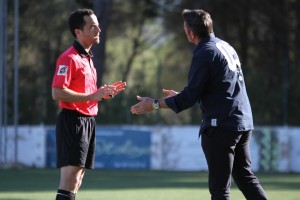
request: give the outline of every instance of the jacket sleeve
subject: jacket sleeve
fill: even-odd
[[[195,54],[193,56],[191,64],[189,73],[187,86],[185,86],[183,90],[181,92],[174,96],[165,99],[166,103],[170,109],[171,109],[175,112],[178,113],[193,106],[197,101],[199,102],[204,89],[207,82],[209,78],[209,67],[210,63],[208,58],[209,56],[206,52],[206,54],[199,52],[201,53]]]

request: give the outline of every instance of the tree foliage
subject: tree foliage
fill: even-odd
[[[254,0],[143,0],[139,1],[131,0],[57,0],[41,2],[36,0],[20,1],[20,52],[19,63],[20,69],[19,76],[19,111],[21,124],[55,124],[58,107],[51,97],[51,83],[57,57],[71,44],[73,39],[67,27],[67,18],[70,12],[80,7],[94,8],[99,18],[100,26],[103,21],[101,44],[93,47],[97,57],[95,61],[101,83],[109,83],[119,80],[127,81],[128,86],[125,92],[117,96],[113,100],[99,103],[100,111],[97,122],[101,124],[151,124],[155,123],[170,124],[198,124],[202,118],[197,105],[177,115],[169,110],[165,110],[141,116],[135,116],[130,114],[130,106],[137,102],[136,95],[162,97],[161,89],[165,88],[180,91],[186,84],[193,46],[188,43],[184,33],[181,12],[184,8],[200,8],[210,12],[214,21],[214,29],[216,36],[230,43],[238,51],[246,79],[247,88],[253,111],[255,124],[264,125],[299,125],[298,103],[300,99],[299,77],[300,51],[300,2],[296,0],[266,0],[262,1]],[[12,67],[13,57],[13,5],[11,1],[9,5],[8,50],[8,64]],[[12,124],[12,115],[13,95],[9,94],[9,112],[11,117],[8,122]],[[13,71],[11,67],[7,75],[10,82],[9,91],[13,90]]]

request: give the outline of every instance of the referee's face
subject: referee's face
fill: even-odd
[[[85,24],[83,28],[77,36],[78,40],[86,47],[89,47],[100,42],[100,34],[101,30],[99,26],[99,24],[97,18],[93,13],[92,15],[87,16],[89,15],[84,16]]]

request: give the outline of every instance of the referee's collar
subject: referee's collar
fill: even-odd
[[[78,52],[81,56],[82,57],[87,57],[92,58],[93,56],[93,54],[91,50],[88,52],[85,51],[85,50],[77,40],[74,40],[73,45],[74,47]]]

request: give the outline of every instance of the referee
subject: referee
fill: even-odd
[[[110,85],[106,84],[97,89],[97,76],[92,59],[93,55],[90,49],[95,44],[100,42],[100,30],[97,18],[92,10],[88,9],[79,9],[70,14],[69,21],[69,27],[71,32],[75,39],[73,44],[58,58],[52,84],[52,95],[53,99],[59,101],[59,106],[61,110],[57,120],[56,129],[57,163],[57,167],[60,168],[60,181],[56,196],[56,200],[74,200],[77,192],[81,185],[85,173],[85,169],[94,169],[95,145],[95,117],[98,112],[98,102],[105,99],[110,99],[125,89],[126,82],[118,81]]]

